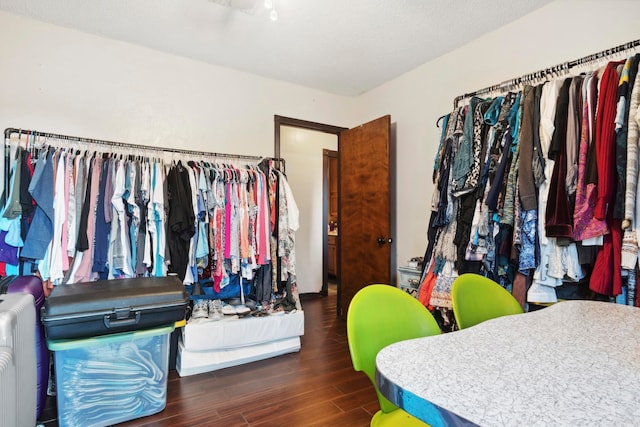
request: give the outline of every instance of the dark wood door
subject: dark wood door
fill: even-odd
[[[339,290],[338,313],[342,318],[346,318],[349,303],[358,290],[369,284],[376,283],[391,283],[390,161],[390,135],[391,129],[390,116],[385,116],[373,121],[342,132],[339,141],[339,192],[340,196],[339,211]]]

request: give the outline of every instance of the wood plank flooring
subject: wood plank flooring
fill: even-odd
[[[347,344],[345,322],[336,317],[336,294],[331,292],[327,297],[303,295],[302,303],[305,314],[305,329],[300,352],[285,355],[244,365],[182,378],[178,376],[176,371],[170,371],[167,388],[167,404],[165,410],[157,414],[120,424],[129,427],[154,426],[180,427],[193,426],[225,427],[328,426],[368,426],[372,416],[379,408],[374,388],[364,374],[353,370]],[[46,427],[58,426],[54,419],[45,423]]]

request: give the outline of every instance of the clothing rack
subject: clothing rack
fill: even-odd
[[[9,174],[9,143],[11,135],[15,135],[29,137],[38,137],[48,139],[53,139],[88,144],[96,144],[106,146],[135,150],[139,150],[159,152],[164,152],[188,155],[241,160],[250,160],[260,164],[263,161],[272,161],[277,162],[280,170],[285,174],[286,166],[285,159],[281,158],[246,155],[242,155],[223,153],[208,152],[173,148],[152,147],[144,145],[118,142],[82,137],[30,130],[26,130],[15,128],[6,128],[4,132],[5,142],[5,160],[4,164],[5,190],[8,186]]]
[[[13,134],[63,140],[74,142],[105,145],[130,149],[154,151],[167,152],[200,156],[205,156],[223,158],[253,160],[257,161],[266,160],[270,160],[285,163],[283,158],[256,156],[209,152],[183,149],[151,147],[144,145],[118,142],[89,138],[66,135],[38,131],[17,129],[18,128],[6,128],[4,132],[5,142],[9,140],[10,136]]]
[[[477,95],[481,95],[493,92],[511,90],[523,84],[529,83],[546,77],[550,75],[563,75],[569,72],[570,69],[607,58],[608,57],[640,46],[640,39],[631,41],[578,59],[566,62],[512,79],[468,93],[454,97],[454,109],[458,107],[459,102]]]

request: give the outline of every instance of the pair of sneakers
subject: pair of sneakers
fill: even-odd
[[[200,319],[205,320],[217,321],[223,318],[222,303],[220,299],[212,300],[199,299],[194,302],[191,319],[196,320]]]

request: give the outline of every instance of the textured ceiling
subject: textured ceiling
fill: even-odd
[[[0,0],[0,9],[50,23],[270,78],[289,82],[337,94],[353,96],[366,92],[420,65],[516,19],[552,0],[273,0],[279,17],[275,22],[271,20],[262,0]]]

